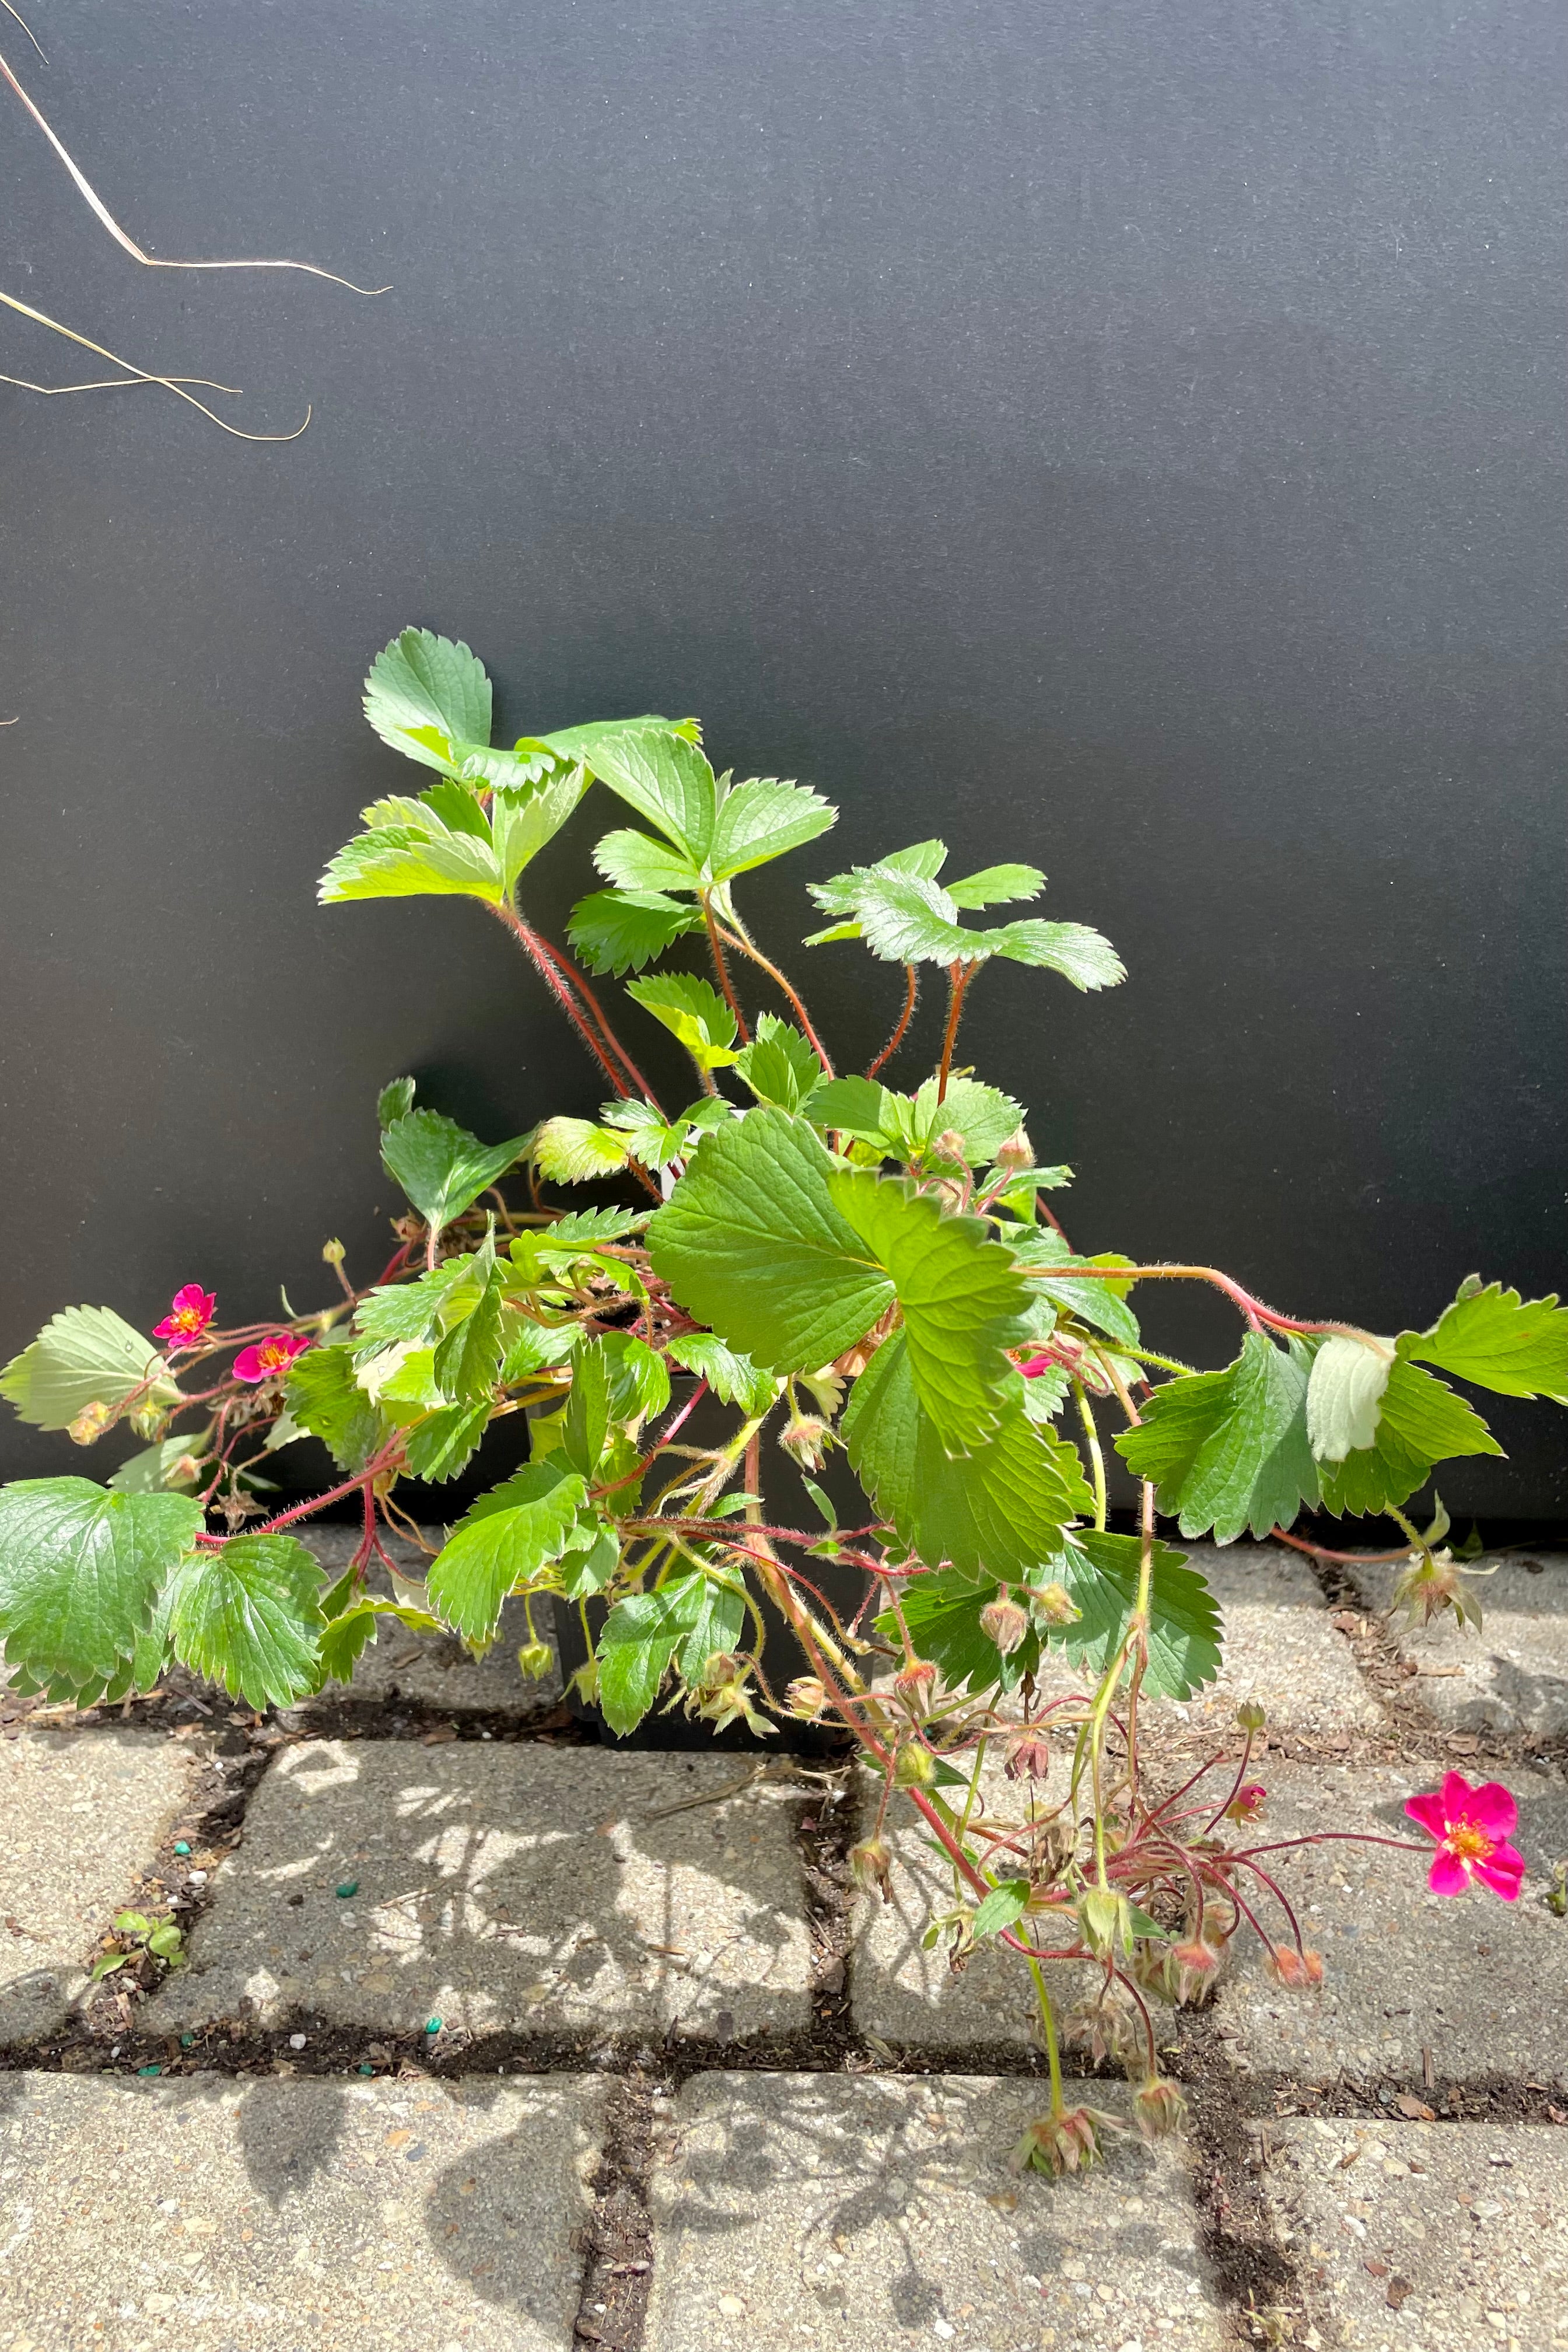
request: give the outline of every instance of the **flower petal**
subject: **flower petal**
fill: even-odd
[[[1505,1786],[1494,1781],[1483,1784],[1474,1790],[1467,1802],[1465,1817],[1500,1844],[1510,1836],[1517,1825],[1518,1811],[1516,1801]]]
[[[1476,1864],[1476,1874],[1501,1899],[1511,1902],[1519,1900],[1525,1871],[1524,1858],[1511,1846],[1502,1845],[1487,1860]]]
[[[1447,1822],[1441,1795],[1436,1791],[1426,1791],[1406,1800],[1404,1809],[1405,1813],[1436,1838],[1440,1840],[1446,1832]]]
[[[1428,1887],[1433,1893],[1442,1895],[1456,1895],[1464,1894],[1469,1885],[1469,1874],[1464,1864],[1446,1848],[1440,1848],[1435,1856],[1428,1874]]]
[[[1447,1819],[1452,1822],[1468,1818],[1474,1790],[1462,1773],[1451,1769],[1445,1777],[1441,1788],[1441,1797]]]

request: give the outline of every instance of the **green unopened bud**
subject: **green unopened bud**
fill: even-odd
[[[965,1137],[957,1129],[949,1128],[943,1129],[934,1139],[929,1148],[931,1157],[967,1168],[970,1150]]]
[[[815,1677],[799,1677],[790,1682],[785,1694],[786,1709],[790,1714],[805,1720],[814,1720],[822,1714],[827,1705],[827,1694],[822,1683]]]
[[[1109,1888],[1091,1888],[1080,1897],[1077,1908],[1082,1938],[1096,1958],[1102,1960],[1113,1958],[1119,1950],[1124,1958],[1131,1955],[1133,1941],[1131,1907],[1127,1897]]]
[[[934,1784],[936,1778],[936,1764],[931,1751],[918,1741],[909,1741],[900,1748],[895,1765],[895,1781],[902,1788],[927,1788]]]
[[[694,1682],[694,1687],[706,1693],[711,1693],[735,1682],[742,1673],[741,1662],[734,1654],[718,1651],[707,1658]]]
[[[893,1678],[894,1690],[917,1714],[923,1714],[929,1707],[936,1682],[936,1668],[932,1663],[911,1655]]]
[[[995,1166],[1010,1173],[1018,1172],[1034,1165],[1033,1150],[1025,1129],[1021,1124],[998,1149],[995,1157]]]
[[[822,1467],[828,1434],[827,1423],[816,1415],[796,1414],[780,1433],[778,1443],[803,1468],[813,1471]]]
[[[533,1680],[542,1679],[550,1673],[554,1664],[554,1652],[546,1641],[536,1639],[521,1644],[517,1653],[517,1662],[523,1677]]]
[[[114,1417],[112,1411],[101,1402],[94,1401],[87,1405],[68,1425],[67,1433],[70,1440],[79,1446],[88,1446],[95,1443],[111,1424]]]
[[[321,1253],[322,1261],[329,1265],[339,1265],[343,1263],[346,1254],[344,1244],[339,1239],[331,1239],[323,1245]]]
[[[1266,1711],[1260,1704],[1251,1699],[1241,1704],[1237,1710],[1237,1721],[1244,1730],[1255,1735],[1265,1727]]]
[[[1065,1586],[1058,1580],[1032,1590],[1029,1596],[1032,1609],[1037,1620],[1050,1624],[1068,1624],[1078,1621],[1082,1613]]]

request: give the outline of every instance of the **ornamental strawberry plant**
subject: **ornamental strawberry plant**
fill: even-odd
[[[1239,1932],[1258,1933],[1279,1982],[1310,1988],[1322,1975],[1274,1874],[1285,1842],[1256,1837],[1267,1790],[1247,1776],[1258,1711],[1241,1709],[1242,1741],[1175,1790],[1157,1786],[1140,1727],[1146,1701],[1188,1698],[1221,1670],[1221,1621],[1202,1573],[1168,1537],[1284,1537],[1306,1510],[1391,1520],[1410,1610],[1479,1614],[1439,1503],[1424,1528],[1406,1512],[1442,1460],[1500,1450],[1464,1388],[1568,1402],[1568,1310],[1474,1276],[1428,1324],[1391,1335],[1276,1311],[1220,1269],[1075,1251],[1051,1202],[1072,1171],[1038,1162],[1019,1104],[958,1060],[963,1015],[975,987],[1119,984],[1123,966],[1096,930],[1026,914],[1045,877],[1022,862],[952,877],[945,845],[924,840],[808,885],[826,921],[805,946],[888,969],[890,1035],[866,1070],[840,1069],[800,990],[753,937],[742,905],[754,877],[827,833],[837,812],[800,783],[715,773],[695,721],[641,716],[492,745],[490,680],[467,646],[410,629],[371,667],[364,710],[383,741],[425,773],[373,803],[321,880],[321,900],[464,896],[509,931],[603,1079],[603,1109],[485,1143],[397,1079],[379,1097],[381,1160],[409,1203],[374,1280],[351,1280],[341,1244],[323,1249],[336,1295],[281,1322],[226,1327],[201,1282],[185,1284],[148,1338],[107,1307],[68,1307],[0,1373],[0,1391],[26,1420],[89,1447],[125,1423],[144,1444],[102,1484],[78,1475],[19,1481],[0,1491],[0,1638],[16,1688],[84,1706],[152,1688],[174,1658],[259,1708],[349,1680],[382,1615],[490,1645],[509,1597],[579,1613],[586,1655],[576,1686],[621,1736],[658,1706],[773,1737],[791,1719],[838,1726],[880,1785],[875,1820],[850,1858],[872,1901],[889,1885],[889,1807],[910,1807],[951,1866],[951,1903],[929,1928],[957,1968],[987,1941],[1013,1951],[1033,1993],[1052,2095],[1019,2160],[1062,2171],[1095,2158],[1109,2119],[1063,2098],[1051,1963],[1079,1961],[1089,1982],[1074,2030],[1136,2077],[1135,2119],[1151,2134],[1181,2123],[1181,2093],[1158,2073],[1153,2003],[1206,2000]],[[1508,1792],[1454,1776],[1412,1807],[1436,1892],[1520,1893]],[[1200,1371],[1146,1345],[1134,1297],[1173,1280],[1217,1287],[1239,1317],[1235,1359]],[[564,944],[544,936],[519,895],[530,864],[584,806],[624,814],[593,850],[603,886],[574,908]],[[467,1509],[432,1553],[406,1509],[407,1487],[464,1472],[498,1420],[529,1415],[530,1459]],[[275,1457],[308,1435],[327,1446],[342,1475],[311,1500],[269,1509]],[[350,1567],[330,1583],[297,1532],[315,1512],[349,1504],[363,1531]],[[791,1455],[812,1525],[782,1524],[763,1501],[764,1447]],[[916,997],[928,973],[945,993],[936,1067],[908,1068]],[[690,1062],[681,1098],[658,1094],[640,1065],[660,1027]],[[1136,1532],[1109,1524],[1108,1448],[1140,1488]],[[379,1578],[392,1531],[429,1553],[425,1580]],[[861,1498],[847,1524],[817,1479],[830,1455]],[[537,1631],[519,1654],[525,1675],[551,1664]]]

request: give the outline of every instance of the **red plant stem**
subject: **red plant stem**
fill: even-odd
[[[605,1042],[645,1097],[662,1114],[662,1106],[646,1078],[622,1045],[594,989],[577,966],[542,934],[535,932],[533,936],[563,981],[585,1001]]]
[[[872,1079],[898,1049],[906,1034],[916,1007],[918,992],[918,966],[910,962],[906,967],[906,995],[902,1012],[888,1042],[865,1072],[867,1079]]]
[[[506,902],[485,901],[490,911],[514,935],[555,1000],[619,1097],[628,1099],[633,1089],[609,1055],[613,1048],[650,1100],[657,1100],[612,1037],[603,1044],[591,1024],[577,992],[591,1002],[593,994],[565,964],[564,960]]]
[[[376,1476],[391,1466],[403,1451],[401,1432],[398,1439],[367,1465],[362,1472],[335,1487],[289,1508],[248,1532],[257,1535],[272,1533],[313,1515],[331,1503],[362,1489],[370,1490]],[[208,1538],[208,1541],[221,1541],[226,1539]]]
[[[1371,1553],[1351,1553],[1333,1550],[1314,1545],[1286,1531],[1277,1524],[1270,1531],[1273,1537],[1307,1556],[1335,1564],[1366,1565],[1371,1564],[1389,1564],[1408,1559],[1415,1548],[1408,1544],[1397,1550]]]
[[[835,1075],[833,1063],[826,1046],[817,1034],[796,991],[777,966],[748,940],[721,926],[720,935],[723,941],[749,958],[768,974],[784,995],[798,1016],[804,1033],[822,1064],[829,1079]]]
[[[1261,1881],[1279,1904],[1289,1921],[1298,1949],[1303,1949],[1303,1940],[1299,1919],[1292,1906],[1276,1880],[1255,1861],[1246,1856],[1238,1857]]]
[[[638,1461],[632,1469],[615,1481],[590,1490],[590,1499],[599,1499],[645,1475],[658,1454],[673,1439],[708,1390],[706,1380],[700,1380],[691,1397],[664,1431],[648,1454]],[[695,1523],[675,1519],[667,1523],[679,1527]],[[627,1520],[628,1527],[636,1523]]]
[[[1165,1278],[1202,1280],[1217,1286],[1240,1307],[1254,1328],[1266,1322],[1272,1328],[1310,1335],[1322,1333],[1349,1336],[1367,1343],[1373,1337],[1359,1327],[1342,1321],[1297,1319],[1283,1315],[1261,1303],[1230,1277],[1215,1269],[1202,1266],[1163,1264],[1116,1267],[1074,1265],[1070,1269],[1071,1278],[1123,1280],[1131,1284],[1142,1280]],[[1048,1269],[1053,1276],[1065,1270],[1058,1266]]]
[[[937,1100],[940,1105],[945,1099],[964,995],[973,971],[958,959],[949,967],[950,1002],[939,1069]]]
[[[731,977],[718,925],[712,911],[710,892],[700,893],[700,902],[715,970],[725,1000],[736,1021],[742,1046],[751,1044],[751,1034]]]

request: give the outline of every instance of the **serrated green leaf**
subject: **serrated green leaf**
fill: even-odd
[[[612,1377],[609,1356],[603,1338],[580,1345],[574,1367],[573,1379],[563,1426],[563,1452],[568,1464],[587,1482],[593,1481],[602,1459],[610,1429]]]
[[[946,1453],[970,1453],[994,1431],[1017,1383],[1006,1349],[1026,1336],[1022,1316],[1029,1294],[1007,1250],[993,1239],[984,1220],[946,1213],[941,1202],[907,1182],[867,1171],[833,1170],[826,1178],[828,1195],[890,1277],[902,1315],[909,1362],[920,1404]]]
[[[817,793],[794,782],[755,778],[732,788],[721,798],[707,861],[710,879],[721,883],[770,861],[818,836],[837,822],[837,812]]]
[[[639,971],[679,938],[703,926],[700,911],[670,897],[661,890],[612,888],[585,897],[573,910],[567,933],[574,952],[592,972],[618,975],[629,969]]]
[[[650,1708],[677,1651],[701,1622],[707,1606],[707,1579],[695,1572],[673,1579],[657,1591],[628,1596],[610,1611],[597,1644],[599,1703],[611,1729],[621,1737],[633,1730]]]
[[[695,893],[702,887],[702,870],[680,849],[633,828],[624,828],[602,837],[593,852],[595,867],[620,892],[666,895],[671,891]]]
[[[738,1055],[734,1067],[756,1098],[791,1112],[799,1111],[824,1077],[823,1066],[815,1051],[799,1029],[766,1012],[758,1017],[752,1043]]]
[[[493,1411],[491,1399],[485,1397],[470,1402],[438,1409],[409,1431],[403,1465],[406,1475],[433,1483],[443,1483],[460,1474],[480,1444]]]
[[[949,881],[944,887],[949,897],[960,909],[975,910],[995,904],[1032,899],[1043,890],[1047,877],[1038,869],[1024,864],[1001,864],[977,872],[960,880]]]
[[[183,1662],[257,1708],[292,1702],[318,1686],[318,1643],[324,1622],[319,1602],[321,1570],[312,1554],[293,1536],[279,1533],[234,1536],[217,1552],[194,1559],[182,1570],[171,1621],[172,1645]]]
[[[1348,1335],[1332,1334],[1318,1349],[1312,1364],[1307,1400],[1307,1423],[1312,1453],[1320,1463],[1338,1463],[1352,1451],[1364,1449],[1372,1444],[1379,1423],[1383,1396],[1394,1359],[1393,1340],[1371,1344]]]
[[[1561,1403],[1568,1402],[1568,1309],[1559,1306],[1556,1294],[1526,1302],[1518,1292],[1496,1283],[1460,1294],[1428,1332],[1403,1332],[1396,1344],[1400,1358],[1423,1361],[1500,1394],[1525,1398],[1545,1395]]]
[[[438,1231],[473,1204],[482,1192],[526,1154],[535,1138],[529,1134],[489,1148],[449,1119],[431,1110],[415,1110],[385,1128],[381,1138],[383,1161],[426,1223]]]
[[[442,1315],[458,1290],[476,1282],[476,1260],[472,1255],[448,1259],[416,1280],[375,1288],[361,1302],[354,1318],[355,1363],[362,1370],[380,1349],[401,1344],[422,1348],[439,1336]]]
[[[181,1496],[113,1493],[83,1478],[65,1477],[16,1482],[0,1490],[0,1639],[8,1661],[41,1681],[65,1677],[75,1687],[108,1682],[133,1653],[138,1639],[149,1631],[162,1590],[201,1528],[203,1515],[197,1502]]]
[[[872,1141],[884,1141],[887,1129],[889,1091],[877,1083],[856,1075],[826,1082],[814,1090],[805,1114],[816,1128],[852,1134]]]
[[[780,1373],[816,1370],[859,1339],[893,1299],[893,1284],[884,1269],[869,1261],[864,1242],[832,1201],[827,1181],[835,1163],[805,1122],[770,1107],[756,1108],[703,1139],[668,1202],[649,1222],[647,1244],[653,1268],[696,1320],[711,1327],[762,1370]]]
[[[585,1120],[558,1117],[546,1120],[536,1131],[532,1140],[532,1158],[541,1173],[553,1181],[574,1183],[602,1179],[626,1165],[629,1147],[625,1135]]]
[[[385,1426],[380,1411],[356,1381],[351,1348],[342,1345],[310,1349],[291,1363],[285,1382],[286,1407],[297,1427],[321,1439],[342,1469],[360,1471],[380,1448]]]
[[[332,1681],[351,1683],[357,1661],[376,1633],[377,1612],[363,1603],[325,1622],[319,1641],[318,1671],[322,1684]]]
[[[976,1941],[984,1940],[1012,1927],[1026,1910],[1031,1891],[1030,1883],[1026,1877],[1000,1881],[983,1899],[977,1907],[972,1924],[972,1935]]]
[[[1334,1515],[1374,1513],[1402,1503],[1426,1483],[1437,1461],[1458,1456],[1503,1453],[1482,1419],[1446,1384],[1414,1363],[1397,1359],[1390,1370],[1372,1445],[1350,1451],[1342,1462],[1319,1464],[1323,1504]]]
[[[811,888],[819,904],[832,912],[848,914],[855,928],[816,935],[808,944],[858,934],[875,955],[894,961],[976,962],[997,955],[1039,968],[1054,969],[1081,991],[1114,985],[1126,975],[1110,945],[1088,926],[1023,920],[986,929],[972,929],[959,923],[960,903],[930,872],[884,860]],[[995,874],[1037,877],[1035,868],[1003,868],[968,878],[968,889],[986,893]],[[976,906],[990,902],[983,894],[965,902]],[[995,896],[1035,895],[997,890]]]
[[[419,824],[381,824],[350,840],[331,860],[317,890],[321,904],[417,895],[468,895],[497,903],[504,896],[505,885],[500,863],[489,842],[468,831],[453,831],[428,811]]]
[[[403,1076],[390,1082],[380,1091],[377,1102],[378,1127],[383,1129],[410,1113],[414,1108],[416,1083],[412,1077]]]
[[[1020,1379],[994,1437],[970,1457],[948,1458],[917,1397],[903,1334],[898,1333],[879,1349],[855,1385],[840,1425],[853,1466],[881,1517],[890,1521],[902,1542],[927,1564],[949,1561],[961,1571],[1015,1580],[1058,1556],[1064,1528],[1094,1507],[1075,1449],[1025,1415]]]
[[[497,791],[490,808],[489,824],[496,857],[505,888],[510,891],[521,873],[567,823],[588,788],[591,780],[586,769],[578,765],[547,780],[530,791]]]
[[[585,1498],[585,1482],[562,1462],[531,1462],[504,1484],[473,1504],[429,1569],[426,1590],[432,1609],[468,1640],[481,1643],[493,1638],[506,1595],[563,1553]]]
[[[650,975],[626,983],[626,995],[648,1012],[678,1038],[703,1071],[731,1065],[739,1058],[731,1049],[738,1028],[735,1014],[711,984],[692,975],[673,972]]]
[[[1116,1446],[1134,1475],[1155,1484],[1157,1508],[1177,1520],[1188,1538],[1212,1530],[1217,1543],[1228,1544],[1248,1527],[1261,1538],[1277,1524],[1289,1527],[1303,1502],[1315,1507],[1320,1487],[1306,1434],[1308,1357],[1301,1348],[1279,1349],[1264,1332],[1248,1332],[1237,1359],[1222,1371],[1175,1378],[1158,1387],[1142,1408],[1142,1422],[1116,1436]]]
[[[711,1332],[679,1334],[668,1342],[667,1355],[674,1361],[707,1381],[709,1387],[721,1403],[737,1406],[749,1419],[767,1411],[780,1394],[780,1381],[758,1370],[746,1355],[733,1349]]]
[[[700,1675],[710,1657],[737,1649],[746,1622],[745,1601],[740,1589],[707,1578],[701,1598],[702,1604],[695,1626],[681,1643],[676,1664],[682,1677],[689,1681]]]
[[[1157,1542],[1153,1548],[1147,1666],[1142,1685],[1145,1696],[1185,1700],[1217,1677],[1222,1661],[1222,1628],[1219,1610],[1203,1576],[1176,1549]],[[1081,1530],[1062,1559],[1061,1579],[1080,1612],[1078,1622],[1051,1630],[1050,1642],[1096,1675],[1105,1673],[1121,1641],[1137,1599],[1142,1548],[1140,1538]]]
[[[718,811],[717,780],[700,747],[673,730],[642,728],[605,736],[582,752],[598,778],[685,854],[693,865],[700,867],[711,845]],[[553,744],[561,738],[544,739]]]
[[[1011,1232],[1005,1235],[1021,1264],[1032,1269],[1031,1287],[1037,1297],[1127,1348],[1140,1345],[1140,1331],[1136,1316],[1126,1302],[1131,1281],[1075,1278],[1074,1269],[1090,1266],[1121,1267],[1131,1262],[1111,1252],[1087,1258],[1076,1255],[1051,1227],[1033,1227],[1026,1235]]]
[[[421,629],[407,628],[376,656],[364,684],[365,718],[384,741],[426,766],[446,770],[451,742],[488,743],[491,729],[491,687],[482,665],[465,644],[446,639]]]
[[[499,1264],[492,1265],[473,1310],[447,1334],[434,1351],[433,1370],[435,1381],[443,1395],[456,1403],[468,1404],[491,1400],[501,1358],[501,1321],[504,1268]]]
[[[1109,941],[1090,927],[1068,922],[1057,923],[1028,919],[993,929],[983,935],[987,953],[1036,968],[1054,971],[1081,992],[1090,992],[1120,984],[1126,977],[1125,968]]]
[[[539,1248],[552,1252],[591,1252],[604,1244],[624,1241],[643,1232],[652,1213],[604,1205],[582,1211],[566,1213],[539,1230],[535,1238]]]
[[[180,1393],[173,1380],[160,1377],[164,1362],[154,1342],[143,1337],[110,1308],[81,1306],[58,1311],[33,1342],[0,1371],[0,1394],[13,1404],[22,1419],[44,1430],[65,1429],[90,1405],[100,1404],[116,1412],[150,1377],[149,1404],[172,1403]]]

